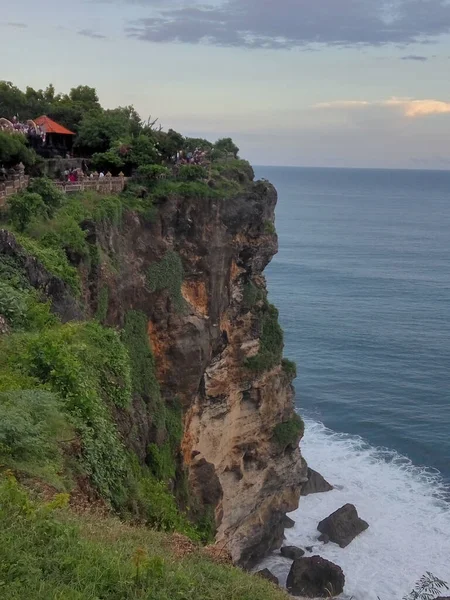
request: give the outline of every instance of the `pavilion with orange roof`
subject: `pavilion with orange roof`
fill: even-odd
[[[34,120],[35,123],[45,135],[45,142],[44,146],[48,148],[53,148],[56,150],[63,150],[69,153],[72,148],[75,133],[74,133],[45,115],[43,115]]]

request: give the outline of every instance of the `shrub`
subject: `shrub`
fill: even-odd
[[[95,315],[96,320],[103,324],[107,318],[109,299],[109,291],[106,286],[102,286],[98,295],[97,302],[97,307]]]
[[[263,372],[272,368],[281,360],[283,348],[283,333],[278,321],[278,310],[271,304],[265,303],[260,317],[261,323],[260,347],[257,355],[253,357],[248,358],[245,363],[248,368],[258,373]]]
[[[62,452],[58,441],[70,438],[70,429],[60,409],[58,398],[54,394],[41,390],[30,391],[12,391],[0,393],[0,453],[1,461],[9,467],[18,469],[37,475],[40,469],[49,471],[54,475],[62,469]]]
[[[137,178],[144,183],[149,184],[153,184],[159,180],[166,179],[171,175],[170,169],[161,165],[153,164],[147,164],[139,166],[137,170]]]
[[[284,372],[288,377],[291,380],[296,378],[297,376],[297,367],[295,362],[288,360],[290,359],[283,358],[282,361],[282,368]]]
[[[86,324],[78,323],[64,325],[25,336],[9,336],[6,360],[11,369],[28,377],[33,378],[62,398],[62,405],[81,437],[82,449],[82,466],[102,496],[117,506],[124,501],[124,485],[127,461],[125,450],[112,419],[107,403],[113,402],[119,406],[125,406],[129,402],[130,388],[130,377],[128,355],[116,332],[106,329],[95,323]]]
[[[48,208],[50,213],[51,214],[64,203],[65,197],[64,193],[60,190],[57,187],[50,178],[46,177],[31,179],[28,189],[29,192],[36,193],[41,196],[44,203]]]
[[[272,221],[268,220],[264,221],[264,233],[267,235],[273,235],[276,233],[276,229],[274,224]]]
[[[18,242],[32,255],[38,259],[49,272],[67,283],[75,295],[80,295],[81,285],[79,274],[76,269],[70,265],[66,255],[63,249],[54,247],[48,247],[38,241],[23,235],[17,236]]]
[[[196,181],[208,178],[207,177],[207,171],[203,166],[199,165],[191,164],[181,165],[178,172],[178,179],[182,181]]]
[[[86,232],[81,229],[76,219],[66,214],[62,214],[49,221],[33,221],[27,230],[27,235],[40,241],[44,246],[58,250],[62,248],[71,256],[77,255],[83,258],[88,255],[88,248],[86,240]]]
[[[7,201],[8,217],[10,221],[18,231],[23,232],[34,218],[40,217],[45,219],[48,215],[48,210],[41,196],[37,193],[26,192],[23,192],[12,195]]]
[[[40,302],[39,293],[31,288],[22,288],[0,281],[0,314],[4,316],[13,329],[21,329],[34,330],[50,326],[57,322],[57,318],[50,313],[50,302]]]
[[[26,304],[24,294],[7,284],[0,281],[0,315],[4,316],[7,319],[11,326],[20,325],[25,318],[26,310]]]
[[[303,435],[304,431],[304,423],[300,416],[295,413],[291,419],[285,422],[276,425],[273,431],[273,439],[280,447],[284,449],[288,446],[296,446]]]
[[[183,268],[181,260],[178,254],[172,250],[168,250],[160,261],[154,263],[149,267],[147,275],[147,284],[150,291],[154,292],[166,289],[167,290],[175,308],[178,312],[182,311],[185,305],[183,297],[181,293],[181,288],[183,280]]]
[[[131,365],[132,391],[147,400],[160,398],[160,393],[159,384],[156,377],[156,370],[154,357],[149,342],[147,328],[148,320],[145,314],[139,311],[127,311],[125,318],[124,329],[122,333],[122,339],[128,350]]]

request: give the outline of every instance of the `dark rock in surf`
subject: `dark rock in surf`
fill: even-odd
[[[286,515],[283,520],[283,524],[286,530],[294,527],[295,525],[295,521]]]
[[[360,518],[354,505],[350,504],[346,504],[319,523],[317,528],[322,534],[326,534],[332,542],[337,543],[342,549],[350,544],[352,540],[369,527],[368,523]]]
[[[312,469],[308,468],[307,475],[307,480],[302,486],[301,492],[301,496],[307,496],[311,494],[327,492],[334,489],[332,485],[327,482],[321,474],[317,472]]]
[[[283,557],[291,559],[291,560],[295,560],[300,558],[304,556],[305,552],[305,551],[297,547],[293,546],[285,546],[280,549],[280,552]]]
[[[257,572],[257,575],[277,585],[279,584],[279,580],[278,579],[270,570],[266,568]]]
[[[303,558],[294,561],[291,567],[287,580],[287,590],[292,594],[296,596],[302,596],[310,598],[327,598],[337,596],[343,592],[345,583],[345,577],[341,568],[337,565],[318,556]]]

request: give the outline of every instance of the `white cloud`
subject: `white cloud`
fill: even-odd
[[[350,100],[326,102],[316,104],[313,108],[318,109],[334,109],[341,110],[364,109],[375,107],[398,109],[405,117],[414,118],[433,115],[450,113],[450,102],[432,99],[423,99],[401,98],[393,97],[389,99],[377,101],[354,100]]]

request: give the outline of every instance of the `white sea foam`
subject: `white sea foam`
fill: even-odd
[[[329,493],[317,494],[302,498],[299,509],[290,515],[296,522],[294,529],[286,530],[286,545],[313,546],[313,552],[306,555],[318,554],[342,567],[346,576],[345,596],[360,600],[399,600],[411,590],[417,580],[428,570],[450,583],[450,515],[449,492],[438,474],[413,466],[409,460],[393,452],[373,448],[357,437],[334,433],[319,423],[307,420],[302,451],[311,468],[318,470],[336,489]],[[358,537],[344,550],[333,544],[324,545],[317,541],[317,523],[347,502],[355,505],[361,517],[369,522],[370,528]],[[268,558],[263,565],[269,567],[285,583],[291,562],[276,555]]]

